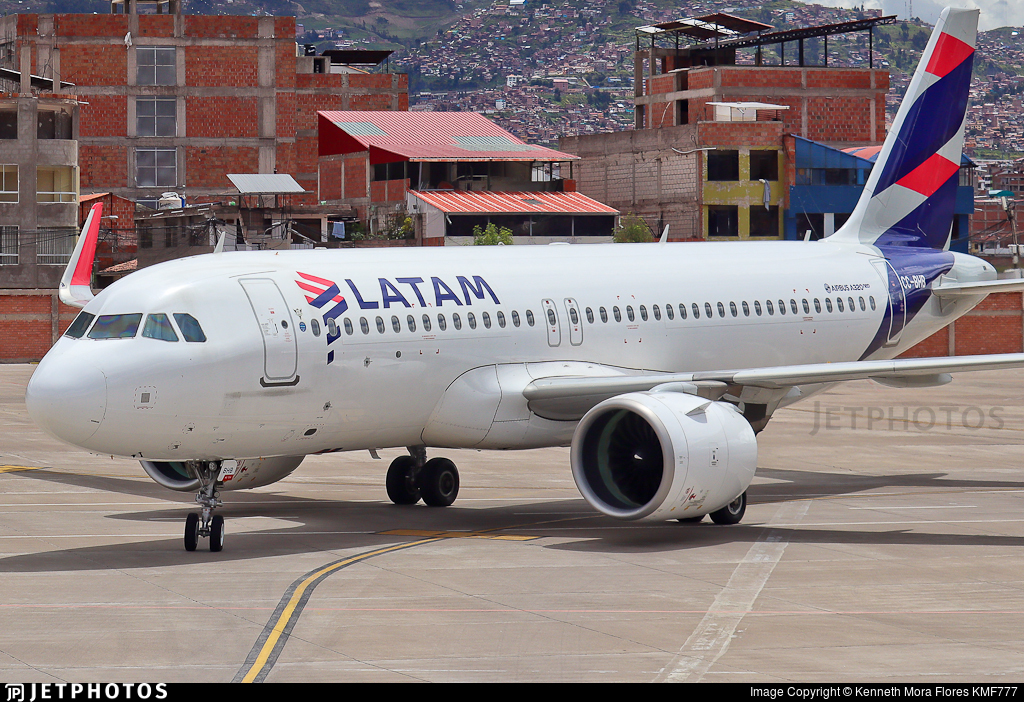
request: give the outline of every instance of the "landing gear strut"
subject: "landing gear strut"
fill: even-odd
[[[213,510],[223,504],[220,499],[220,494],[216,489],[221,467],[221,461],[188,461],[185,465],[189,474],[200,482],[200,490],[194,499],[201,507],[201,514],[191,513],[186,518],[184,538],[185,549],[190,552],[196,550],[199,538],[209,537],[209,547],[212,552],[218,552],[223,549],[225,532],[223,516],[213,514]]]
[[[389,467],[386,479],[386,487],[388,496],[394,504],[401,505],[416,504],[421,498],[427,506],[444,507],[451,505],[457,497],[460,483],[458,470],[453,462],[448,459],[439,457],[427,460],[424,446],[409,447],[410,455],[397,457]]]

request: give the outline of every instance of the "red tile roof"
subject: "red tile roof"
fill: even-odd
[[[578,156],[538,146],[527,144],[481,115],[473,112],[330,111],[320,111],[318,115],[319,133],[319,152],[321,156],[369,151],[372,164],[406,160],[423,161],[579,161]]]
[[[409,194],[447,213],[453,214],[488,213],[524,214],[575,214],[616,215],[619,211],[576,192],[473,191],[430,190],[432,191],[409,191]]]

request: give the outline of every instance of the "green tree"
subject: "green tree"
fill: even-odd
[[[473,231],[473,245],[513,245],[512,230],[505,227],[499,227],[493,223],[489,223],[483,230],[479,225],[474,226]]]
[[[641,217],[637,216],[632,213],[628,214],[620,218],[619,224],[614,233],[613,240],[617,243],[642,243],[654,241],[654,237],[649,227]]]

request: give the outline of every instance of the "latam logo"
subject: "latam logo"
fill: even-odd
[[[456,286],[450,285],[438,277],[430,277],[429,283],[422,277],[378,278],[380,296],[372,295],[360,290],[351,279],[345,279],[345,283],[352,293],[355,302],[361,310],[386,309],[399,306],[410,308],[415,306],[413,300],[421,307],[442,307],[445,302],[457,306],[471,306],[474,300],[484,301],[489,297],[495,305],[501,303],[487,282],[480,276],[456,276]],[[324,311],[323,320],[328,329],[327,341],[328,346],[340,337],[340,331],[335,319],[348,310],[349,306],[338,284],[333,281],[297,271],[299,279],[294,282],[304,291],[308,304]],[[334,350],[328,352],[328,364],[334,360]]]

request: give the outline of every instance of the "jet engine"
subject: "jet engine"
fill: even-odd
[[[728,403],[708,400],[687,393],[670,391],[626,393],[595,405],[581,420],[575,432],[571,447],[571,463],[574,480],[587,502],[606,515],[628,520],[663,520],[699,517],[722,508],[744,493],[753,478],[756,467],[757,447],[753,429],[736,407]]]
[[[293,472],[303,460],[304,456],[283,456],[279,457],[238,459],[236,470],[224,480],[221,490],[235,490],[259,487],[279,481]],[[167,462],[139,461],[149,476],[161,486],[173,490],[185,492],[197,492],[200,488],[200,482],[186,462]]]

